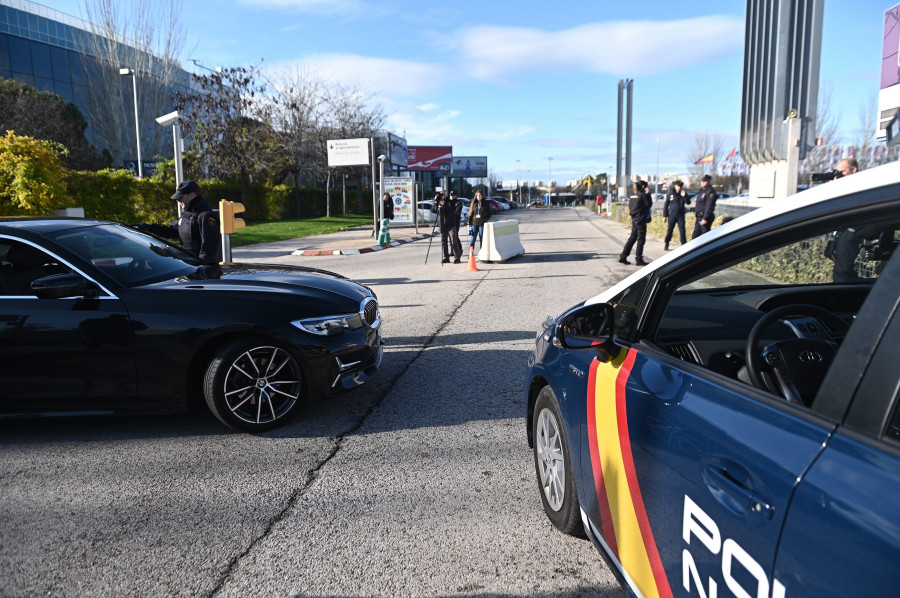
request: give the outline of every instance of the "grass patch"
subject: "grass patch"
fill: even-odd
[[[246,227],[237,230],[231,237],[231,247],[245,246],[260,243],[272,242],[336,232],[360,226],[373,227],[373,220],[371,215],[348,214],[339,216],[305,219],[283,220],[267,222],[248,223]]]

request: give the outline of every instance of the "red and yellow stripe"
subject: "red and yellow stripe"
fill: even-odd
[[[601,515],[601,525],[604,539],[640,593],[645,597],[667,598],[673,595],[665,574],[649,522],[636,474],[629,435],[625,395],[625,387],[637,354],[633,349],[622,352],[608,364],[593,360],[588,384],[587,419],[592,467]]]

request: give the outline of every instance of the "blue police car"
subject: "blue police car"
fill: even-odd
[[[611,288],[541,325],[526,379],[527,427],[543,509],[557,529],[591,538],[630,595],[775,598],[897,595],[900,584],[900,261],[900,164],[892,163],[836,180],[752,211],[665,255]]]

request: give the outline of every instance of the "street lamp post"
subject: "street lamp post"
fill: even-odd
[[[183,181],[183,165],[182,161],[183,143],[181,136],[180,120],[181,116],[178,111],[175,111],[155,119],[158,124],[162,126],[173,126],[173,132],[176,187]],[[182,211],[180,202],[176,202],[178,209],[179,218]]]
[[[522,182],[520,160],[517,159],[516,161],[519,177],[518,175],[517,184],[519,202],[520,206],[522,203],[522,199],[521,180]]]
[[[551,205],[552,199],[552,163],[553,157],[548,157],[548,195],[547,206]]]
[[[657,153],[656,176],[656,180],[655,193],[658,197],[659,179],[659,150],[660,146],[659,145],[660,139],[658,136],[656,140],[657,142]]]
[[[380,188],[382,201],[379,201],[379,209],[380,221],[384,219],[384,212],[383,197],[385,192],[384,177],[384,162],[387,156],[383,155],[379,155],[377,159],[379,163],[379,175],[380,179],[379,188]]]
[[[133,81],[134,108],[135,116],[136,135],[137,155],[138,178],[142,178],[142,162],[140,136],[140,129],[138,111],[138,100],[136,78],[136,73],[134,69],[124,67],[119,69],[120,75],[132,75]]]

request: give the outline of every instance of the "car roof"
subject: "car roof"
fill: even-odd
[[[40,234],[50,233],[77,228],[88,227],[115,223],[107,221],[82,219],[83,218],[71,218],[30,217],[26,218],[0,218],[0,232],[12,232],[27,231]]]
[[[844,196],[872,189],[898,184],[900,180],[900,162],[892,162],[823,184],[811,188],[779,200],[773,200],[763,206],[713,229],[653,261],[647,266],[638,270],[615,285],[587,300],[585,304],[601,303],[607,301],[653,271],[657,270],[686,253],[692,252],[725,236],[755,225],[760,222]]]

